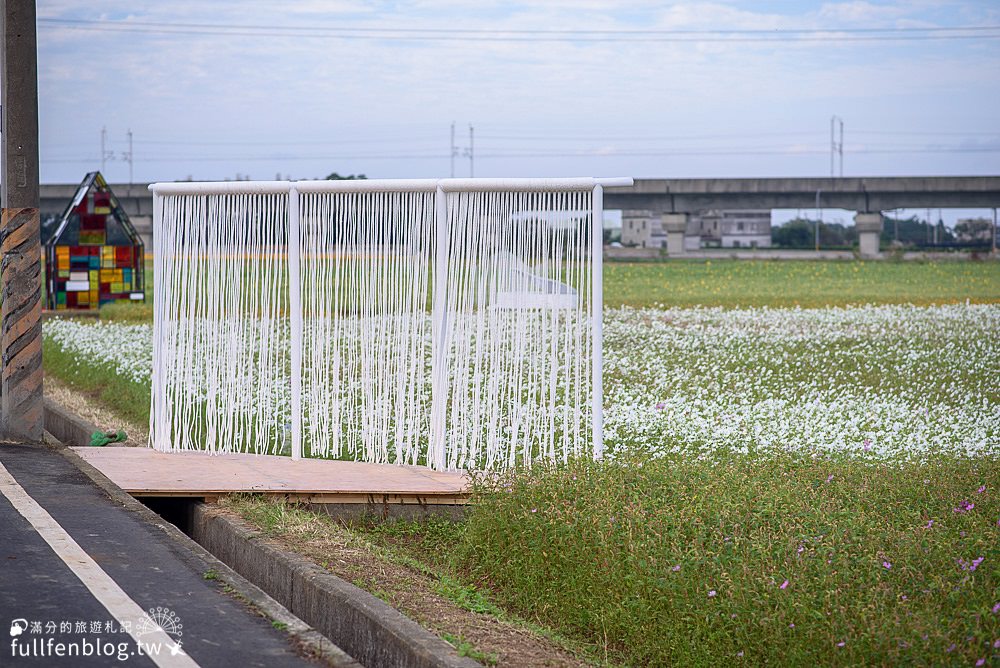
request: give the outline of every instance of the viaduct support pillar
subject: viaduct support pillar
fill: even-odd
[[[859,239],[859,247],[860,255],[865,258],[873,258],[879,256],[879,241],[881,233],[883,229],[883,217],[881,212],[870,213],[864,212],[858,212],[855,216],[855,223]]]
[[[689,213],[662,213],[662,226],[666,234],[667,240],[667,252],[669,256],[679,256],[685,253],[684,241],[689,217]]]

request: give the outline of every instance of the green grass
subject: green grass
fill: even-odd
[[[151,295],[148,295],[145,303],[110,303],[103,306],[99,309],[99,316],[101,320],[130,323],[149,323],[153,321],[153,307]]]
[[[150,412],[150,387],[148,383],[135,381],[118,374],[113,365],[97,362],[91,359],[69,353],[51,339],[43,337],[43,364],[45,374],[54,376],[75,390],[90,396],[125,420],[139,424],[148,424]]]
[[[697,260],[665,262],[607,262],[604,268],[605,302],[606,306],[696,306],[745,307],[749,306],[800,307],[834,306],[863,303],[882,304],[911,303],[919,305],[961,302],[1000,302],[1000,262],[778,261]]]
[[[1000,262],[990,261],[895,262],[887,261],[814,261],[673,260],[654,262],[607,262],[604,266],[605,306],[711,306],[734,307],[762,306],[783,307],[815,307],[864,303],[881,304],[911,303],[919,305],[970,301],[979,303],[1000,301]],[[147,301],[139,304],[107,304],[99,310],[102,319],[130,322],[152,322],[152,263],[146,263]]]
[[[601,644],[611,659],[628,665],[728,665],[738,661],[751,665],[966,665],[998,653],[991,645],[1000,634],[1000,615],[994,613],[1000,574],[1000,469],[994,460],[941,459],[925,465],[874,466],[849,459],[819,459],[789,455],[761,460],[740,455],[713,461],[682,458],[649,459],[641,456],[600,463],[579,460],[564,466],[523,471],[478,486],[469,517],[446,542],[432,525],[423,544],[420,525],[407,525],[407,536],[397,529],[370,528],[376,540],[390,540],[416,558],[448,563],[456,575],[503,608],[585,642]],[[983,557],[974,572],[960,565]],[[964,500],[974,504],[972,511],[956,512]]]
[[[227,495],[220,500],[221,505],[235,512],[265,535],[281,539],[288,546],[312,557],[324,568],[330,569],[330,561],[338,558],[337,549],[362,550],[381,561],[400,565],[428,578],[431,590],[458,607],[476,614],[495,617],[507,625],[542,636],[569,653],[579,657],[588,657],[595,665],[602,662],[594,655],[591,644],[572,641],[548,628],[525,620],[497,606],[455,566],[455,548],[465,534],[463,525],[435,518],[422,522],[384,522],[375,518],[367,523],[346,526],[324,513],[317,513],[285,501],[248,493]],[[352,583],[392,605],[400,584],[392,579],[382,581],[376,568],[369,576],[352,578]],[[445,633],[443,637],[459,649],[460,654],[494,666],[497,660],[495,655],[478,650],[463,638]]]
[[[497,655],[493,653],[486,653],[476,649],[474,645],[462,637],[446,633],[441,637],[455,647],[460,657],[468,657],[486,666],[494,666],[498,665],[499,659]]]

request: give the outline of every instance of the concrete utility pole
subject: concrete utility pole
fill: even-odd
[[[993,224],[991,232],[992,244],[992,253],[995,254],[997,253],[997,238],[998,234],[997,223],[997,209],[995,206],[993,209]]]
[[[451,125],[450,162],[450,175],[453,179],[455,175],[455,158],[458,153],[455,143],[455,122],[453,121]]]
[[[41,339],[39,186],[36,16],[34,0],[5,0],[1,27],[3,42],[0,82],[2,89],[2,190],[2,220],[0,224],[0,296],[2,380],[0,387],[0,431],[5,438],[39,443],[43,436],[42,365]]]
[[[830,176],[835,178],[835,156],[839,155],[840,167],[839,177],[843,177],[843,144],[844,126],[843,119],[835,115],[831,117],[830,128],[830,143],[831,147],[830,170]],[[835,137],[835,127],[839,122],[839,143]]]
[[[128,151],[122,153],[122,159],[128,162],[129,166],[129,180],[128,193],[130,197],[133,181],[133,134],[130,127],[127,132]]]
[[[817,220],[815,226],[815,251],[819,252],[820,244],[820,226],[822,222],[822,212],[820,205],[821,190],[816,190],[816,201],[815,206],[817,214]]]

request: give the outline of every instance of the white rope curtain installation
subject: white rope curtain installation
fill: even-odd
[[[602,451],[601,280],[603,185],[631,185],[631,179],[446,179],[430,180],[186,183],[154,184],[154,354],[150,432],[151,446],[162,451],[196,450],[317,457],[429,466],[438,469],[508,467]]]

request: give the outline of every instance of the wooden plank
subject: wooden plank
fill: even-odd
[[[78,447],[73,450],[127,492],[139,496],[173,496],[216,497],[221,494],[236,492],[255,492],[284,495],[317,503],[408,503],[445,504],[464,503],[468,496],[468,478],[463,472],[439,472],[420,467],[371,464],[360,462],[308,459],[294,461],[287,457],[244,454],[211,454],[199,452],[163,453],[147,448],[112,447]]]

